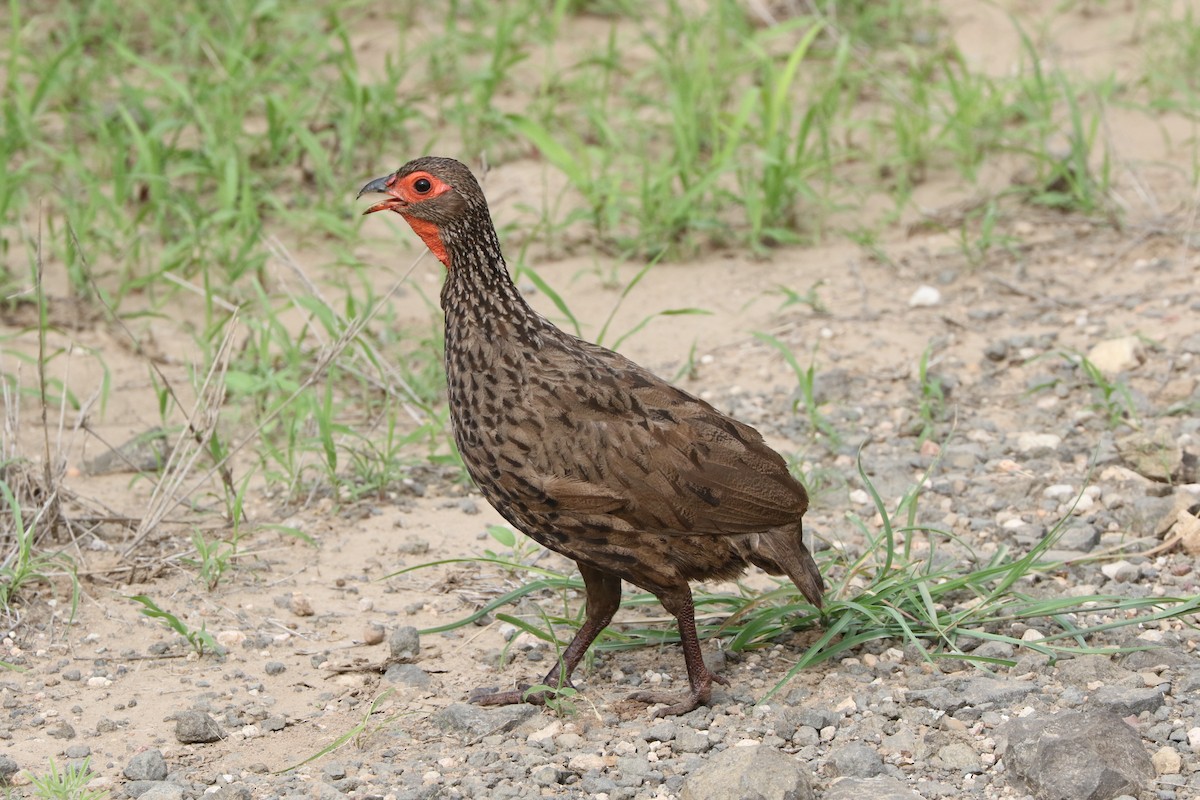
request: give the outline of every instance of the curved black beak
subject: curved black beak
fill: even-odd
[[[372,193],[386,193],[388,182],[392,176],[388,175],[373,180],[366,184],[359,192],[355,199],[361,198],[363,194]]]
[[[371,181],[361,189],[357,196],[358,197],[368,193],[382,193],[390,196],[361,212],[365,215],[385,210],[393,210],[398,212],[407,206],[404,200],[392,193],[390,186],[394,178],[394,173]]]

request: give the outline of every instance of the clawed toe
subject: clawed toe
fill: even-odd
[[[628,699],[650,705],[664,704],[663,708],[658,709],[651,715],[656,718],[682,715],[710,702],[711,696],[710,686],[706,686],[702,689],[690,691],[682,694],[659,691],[638,691],[629,695]]]
[[[687,713],[707,702],[707,698],[702,698],[696,694],[690,692],[682,696],[673,693],[649,691],[638,691],[627,696],[629,700],[644,703],[648,705],[664,704],[664,707],[660,708],[653,712],[652,717],[657,718],[682,715]]]
[[[500,691],[498,687],[480,687],[471,690],[468,695],[468,702],[473,704],[487,706],[510,705],[526,702],[524,698],[524,689]]]
[[[575,689],[569,681],[565,681],[561,687],[543,685],[539,691],[529,691],[532,687],[528,684],[520,684],[516,690],[501,691],[496,687],[481,687],[471,690],[468,695],[468,703],[487,706],[510,705],[525,703],[535,705],[546,705],[547,700],[554,700],[562,691]]]

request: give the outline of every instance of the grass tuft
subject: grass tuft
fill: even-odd
[[[951,533],[917,523],[924,477],[912,485],[893,508],[888,507],[866,474],[860,453],[857,470],[877,513],[878,525],[851,513],[847,519],[865,546],[856,558],[850,555],[854,548],[831,548],[819,561],[830,586],[821,612],[812,607],[785,581],[769,592],[713,592],[700,585],[695,591],[696,623],[701,639],[716,639],[722,648],[736,653],[794,641],[797,634],[808,640],[785,675],[761,700],[771,697],[802,670],[843,656],[873,641],[914,646],[925,660],[963,660],[982,669],[1014,666],[1015,660],[972,654],[982,641],[997,641],[1052,657],[1094,653],[1113,654],[1141,648],[1094,643],[1105,633],[1200,612],[1200,597],[1129,598],[1112,595],[1064,596],[1053,588],[1063,563],[1046,559],[1071,517],[1066,516],[1037,544],[1021,555],[1003,546],[984,558]],[[463,618],[420,632],[429,635],[464,627],[491,615],[559,648],[564,645],[582,622],[580,578],[504,556],[440,560],[407,567],[394,575],[445,564],[466,563],[497,566],[521,583]],[[593,649],[602,652],[678,643],[675,626],[620,623],[599,635]],[[1032,641],[1002,632],[1019,621],[1038,625],[1044,637]],[[624,594],[621,608],[654,607],[658,601],[652,594],[637,592]],[[533,613],[517,615],[495,612],[529,598],[537,601]],[[942,547],[954,549],[943,556]]]

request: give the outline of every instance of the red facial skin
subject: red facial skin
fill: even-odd
[[[436,224],[406,213],[411,206],[431,199],[451,190],[450,186],[436,177],[424,171],[419,171],[405,176],[397,181],[395,174],[386,180],[384,192],[390,196],[367,209],[362,214],[368,214],[389,209],[401,215],[421,238],[432,253],[449,269],[449,257],[441,239],[439,229]]]

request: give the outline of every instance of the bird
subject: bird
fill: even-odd
[[[825,588],[819,569],[803,541],[802,517],[809,505],[806,490],[759,432],[613,351],[562,331],[528,304],[510,276],[483,190],[467,165],[448,157],[424,156],[366,184],[359,193],[387,196],[361,213],[397,212],[446,269],[439,301],[444,312],[447,394],[454,439],[466,470],[484,497],[510,524],[540,544],[576,562],[585,593],[585,619],[537,690],[480,688],[467,698],[479,705],[542,704],[574,689],[570,678],[589,647],[618,611],[624,581],[653,594],[676,620],[689,683],[685,694],[641,690],[628,697],[656,708],[655,716],[681,715],[711,702],[713,683],[730,684],[705,664],[696,628],[690,581],[735,579],[752,564],[774,575],[787,575],[811,605],[820,609]]]

